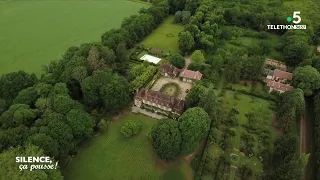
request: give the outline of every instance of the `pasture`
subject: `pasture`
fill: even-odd
[[[137,115],[130,113],[120,119],[112,121],[109,125],[105,133],[93,138],[89,142],[76,156],[67,166],[64,170],[64,175],[66,180],[73,179],[81,180],[94,179],[98,180],[107,179],[146,179],[150,180],[154,179],[158,179],[163,176],[168,176],[165,170],[169,170],[172,168],[180,171],[186,176],[190,176],[191,170],[189,166],[183,161],[179,160],[172,166],[167,169],[160,166],[153,153],[151,144],[146,134],[154,124],[156,124],[158,120],[141,115]],[[130,119],[134,119],[141,122],[142,126],[140,133],[137,135],[127,138],[121,134],[120,129],[125,122]]]
[[[21,1],[9,0],[0,3],[0,74],[6,73],[19,70],[24,70],[28,72],[33,72],[39,75],[42,73],[41,66],[46,64],[52,60],[58,59],[69,46],[76,46],[85,43],[100,41],[100,36],[106,31],[112,28],[116,28],[120,27],[123,18],[137,13],[140,8],[150,6],[146,4],[133,2],[125,0],[100,0],[84,1],[80,0],[54,1]]]
[[[174,24],[174,17],[170,16],[155,30],[148,36],[139,44],[143,44],[146,47],[151,47],[156,49],[160,49],[164,52],[166,53],[171,52],[175,52],[179,53],[178,37],[180,32],[183,30],[183,26],[179,24]]]

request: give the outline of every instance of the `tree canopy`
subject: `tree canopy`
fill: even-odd
[[[200,140],[204,138],[207,133],[209,129],[210,123],[210,119],[208,115],[202,108],[198,107],[194,107],[189,109],[182,114],[179,120],[180,121],[180,125],[179,127],[181,132],[182,140],[181,150],[184,155],[190,154],[194,151],[195,151],[199,144]]]
[[[302,89],[304,92],[305,96],[309,96],[313,94],[314,90],[319,89],[320,87],[320,73],[314,68],[312,66],[308,65],[308,66],[301,67],[297,67],[293,72],[293,85],[298,88]]]
[[[175,54],[171,54],[168,58],[169,62],[174,66],[180,69],[182,69],[185,65],[185,60],[183,56],[177,53],[173,53]]]
[[[151,135],[152,145],[155,152],[161,159],[167,161],[171,161],[175,159],[179,154],[180,152],[180,148],[182,139],[181,138],[181,134],[179,130],[179,122],[175,120],[169,119],[164,119],[166,120],[161,120],[152,128]]]

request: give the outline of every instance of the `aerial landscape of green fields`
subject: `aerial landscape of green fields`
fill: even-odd
[[[320,53],[320,2],[316,0],[98,0],[0,0],[0,179],[7,180],[123,180],[311,180],[320,180]]]
[[[19,1],[11,0],[0,3],[0,55],[0,74],[20,70],[24,70],[28,72],[34,72],[39,76],[42,72],[41,67],[51,61],[59,59],[64,51],[71,46],[76,46],[80,44],[99,41],[102,33],[109,29],[120,27],[123,18],[137,13],[140,8],[149,6],[148,5],[124,0],[108,0],[88,1],[78,0],[56,1]]]

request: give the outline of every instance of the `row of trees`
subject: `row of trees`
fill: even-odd
[[[171,161],[175,159],[179,155],[187,155],[195,151],[199,144],[200,140],[202,140],[208,132],[210,123],[210,119],[207,113],[201,108],[195,107],[196,108],[191,108],[184,112],[178,121],[170,119],[162,120],[151,129],[151,135],[152,145],[156,154],[163,160],[167,161]]]
[[[319,155],[320,149],[320,93],[318,93],[314,98],[314,111],[315,115],[314,126],[314,144],[316,151],[315,149],[316,155],[315,154],[316,162],[316,167],[317,175],[317,179],[320,179],[320,172],[319,174],[320,168],[320,153]]]
[[[85,139],[92,136],[94,130],[98,130],[100,125],[105,127],[106,121],[99,122],[99,118],[104,114],[112,115],[127,107],[131,100],[128,80],[125,78],[127,65],[127,48],[132,47],[154,29],[170,13],[167,0],[155,0],[150,8],[140,10],[139,15],[134,15],[124,20],[120,29],[113,29],[103,34],[101,38],[102,43],[88,43],[68,48],[58,61],[53,61],[44,67],[45,72],[39,79],[33,74],[29,74],[22,71],[5,74],[0,77],[0,151],[1,167],[0,176],[9,179],[24,179],[30,177],[30,179],[62,179],[59,171],[28,171],[18,172],[14,156],[39,156],[43,155],[52,156],[57,160],[65,159],[69,156],[76,153],[78,144]]]
[[[296,88],[291,91],[281,94],[277,102],[276,115],[276,126],[285,132],[289,132],[292,131],[295,126],[297,119],[300,120],[300,117],[305,114],[304,113],[305,108],[304,93],[301,89]]]
[[[309,156],[311,155],[307,154],[301,154],[298,158],[296,154],[298,147],[299,141],[298,136],[289,133],[280,137],[274,144],[275,148],[273,156],[273,165],[274,169],[273,173],[266,178],[266,179],[270,179],[293,180],[301,180],[304,174],[304,169],[308,162]]]
[[[222,24],[223,20],[223,11],[219,9],[215,9],[214,2],[210,0],[202,0],[194,15],[189,18],[189,23],[185,25],[184,30],[180,33],[179,38],[179,47],[182,53],[186,53],[193,49],[198,49],[209,50],[213,48],[217,43],[216,38],[220,36],[220,30],[217,24]]]

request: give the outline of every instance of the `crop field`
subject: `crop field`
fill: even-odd
[[[158,179],[162,176],[175,176],[175,174],[169,175],[171,174],[169,170],[173,169],[182,173],[187,177],[192,176],[192,171],[187,163],[181,160],[177,161],[175,165],[165,169],[157,164],[153,152],[150,141],[146,135],[152,126],[157,123],[158,120],[150,118],[145,116],[132,114],[130,113],[122,118],[111,122],[108,127],[105,133],[93,138],[76,156],[67,166],[64,171],[65,180],[71,180],[75,179],[80,180],[94,179],[98,180],[107,179],[149,179],[147,180]],[[121,134],[120,129],[125,122],[130,119],[134,119],[141,122],[142,126],[140,133],[137,135],[127,138]],[[165,173],[167,169],[169,172]]]
[[[52,60],[58,59],[67,48],[71,46],[76,46],[85,43],[99,41],[102,34],[109,29],[120,27],[123,18],[137,13],[140,8],[149,6],[146,4],[133,2],[125,0],[99,0],[84,1],[80,0],[52,1],[21,1],[9,0],[0,2],[0,74],[20,70],[24,70],[28,72],[35,72],[38,76],[41,72],[41,66]]]
[[[151,47],[157,49],[161,49],[163,52],[168,53],[169,51],[174,52],[179,52],[178,37],[179,33],[183,30],[183,26],[179,24],[174,24],[174,17],[170,16],[155,30],[148,36],[145,39],[141,44],[142,44],[147,47]]]

